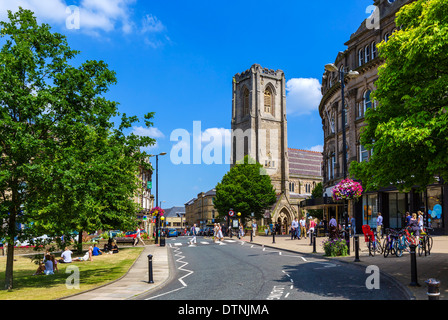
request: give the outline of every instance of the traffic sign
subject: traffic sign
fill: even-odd
[[[233,217],[235,213],[233,212],[235,211],[230,210],[229,212],[229,216]]]

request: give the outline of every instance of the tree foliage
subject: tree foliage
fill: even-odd
[[[378,78],[373,96],[378,103],[377,108],[368,110],[366,114],[366,126],[361,135],[361,143],[367,149],[373,148],[373,155],[368,162],[358,163],[352,161],[350,171],[357,179],[361,179],[365,189],[372,190],[393,185],[403,192],[415,186],[423,187],[436,182],[436,176],[448,181],[448,115],[448,2],[444,0],[418,0],[402,7],[396,17],[396,25],[402,28],[392,34],[389,41],[379,44],[379,52],[385,63],[378,70]]]
[[[134,223],[137,207],[132,200],[138,188],[137,177],[139,166],[147,167],[146,154],[139,152],[140,148],[155,143],[151,138],[123,134],[125,130],[138,120],[136,116],[128,117],[118,112],[117,102],[107,100],[105,96],[111,86],[117,82],[116,75],[103,61],[87,61],[77,66],[69,64],[79,53],[68,46],[65,36],[51,32],[49,24],[38,25],[32,11],[20,9],[17,13],[8,12],[9,21],[0,22],[0,35],[4,44],[0,52],[0,219],[0,239],[5,239],[8,244],[8,250],[5,289],[12,288],[14,240],[32,239],[40,235],[59,236],[75,231],[92,231],[103,229],[129,227]],[[151,127],[153,112],[145,115],[145,124]],[[121,115],[121,123],[117,128],[110,119]],[[18,223],[27,226],[23,231],[16,228]]]
[[[223,178],[221,182],[216,185],[216,197],[214,201],[214,206],[218,211],[220,216],[223,217],[227,215],[231,207],[235,213],[241,212],[241,217],[242,221],[251,217],[251,213],[254,213],[254,218],[259,219],[263,217],[264,211],[276,202],[276,193],[269,176],[260,164],[250,160],[247,155],[241,162],[236,164]]]

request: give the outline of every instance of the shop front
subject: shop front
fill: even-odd
[[[399,229],[404,228],[407,211],[411,214],[419,211],[423,212],[425,226],[429,226],[434,229],[433,234],[448,234],[447,225],[446,225],[448,210],[447,186],[443,185],[433,185],[428,187],[422,192],[418,192],[414,190],[408,193],[400,193],[397,189],[383,190],[377,192],[363,193],[362,198],[353,204],[355,216],[357,223],[357,231],[363,225],[368,225],[372,228],[376,228],[376,223],[379,211],[382,215],[385,228]]]

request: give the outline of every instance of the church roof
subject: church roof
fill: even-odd
[[[288,148],[289,168],[289,176],[311,177],[315,177],[319,178],[322,176],[321,167],[323,157],[321,152],[310,151],[298,149]]]

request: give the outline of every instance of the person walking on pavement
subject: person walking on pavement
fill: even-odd
[[[256,236],[257,226],[255,219],[252,224],[252,234],[254,238]]]
[[[306,240],[306,221],[304,217],[303,215],[299,223],[300,225],[300,231],[301,233],[304,237]]]
[[[292,221],[291,226],[291,240],[295,239],[296,237],[297,239],[297,233],[299,225],[297,218],[296,218]]]
[[[309,228],[309,236],[311,237],[314,232],[315,228],[317,225],[316,221],[315,220],[317,219],[312,219],[314,218],[310,217]]]
[[[140,227],[137,227],[136,232],[137,232],[136,235],[133,246],[135,246],[141,241],[145,247],[145,244],[141,237],[141,231]]]
[[[377,223],[377,236],[383,238],[382,231],[383,222],[383,218],[381,212],[378,212]]]
[[[329,222],[329,237],[332,239],[336,238],[337,224],[337,222],[334,216],[332,216]]]
[[[195,224],[191,227],[190,231],[190,235],[193,237],[189,240],[189,243],[190,245],[194,243],[195,244],[197,243],[196,238],[197,232],[196,228],[196,224]]]
[[[221,226],[218,223],[217,226],[218,229],[217,232],[217,238],[220,240],[218,241],[223,241],[223,234]]]
[[[352,233],[353,237],[356,233],[356,221],[354,216],[352,216],[350,221]]]

